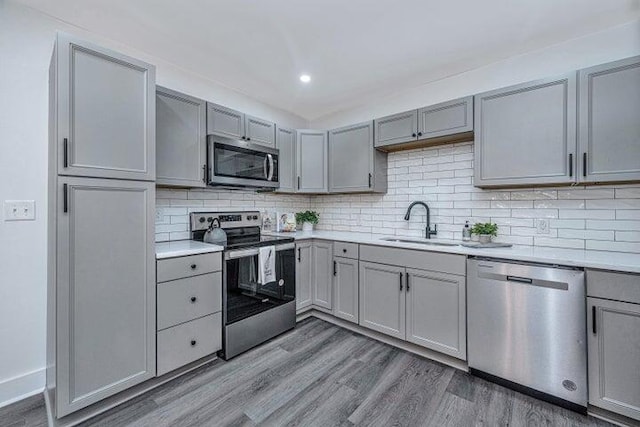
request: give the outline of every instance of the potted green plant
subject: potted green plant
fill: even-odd
[[[472,233],[478,235],[479,241],[481,243],[490,243],[493,236],[497,236],[497,232],[498,228],[497,224],[489,222],[487,223],[476,223],[472,228]]]
[[[302,230],[305,232],[309,232],[313,230],[313,226],[319,222],[319,213],[315,211],[304,211],[296,213],[296,222],[302,224]]]

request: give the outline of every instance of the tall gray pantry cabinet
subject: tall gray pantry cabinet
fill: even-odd
[[[47,398],[56,418],[63,417],[156,376],[154,209],[155,205],[155,70],[154,66],[61,33],[57,37],[50,67],[50,126],[48,266]]]

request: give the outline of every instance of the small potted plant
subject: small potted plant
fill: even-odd
[[[302,223],[302,228],[303,232],[310,232],[313,230],[313,226],[319,222],[319,213],[315,211],[305,211],[296,213],[296,223]]]
[[[493,236],[497,236],[497,232],[498,228],[497,224],[489,222],[487,223],[476,223],[472,228],[472,233],[478,235],[479,241],[481,243],[490,243]]]

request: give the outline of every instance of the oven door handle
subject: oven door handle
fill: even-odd
[[[226,260],[234,259],[243,258],[254,256],[259,254],[259,248],[249,248],[247,249],[242,249],[229,251],[225,253],[224,258]],[[277,245],[275,247],[276,252],[289,249],[293,249],[295,247],[295,243],[287,243],[289,244]]]

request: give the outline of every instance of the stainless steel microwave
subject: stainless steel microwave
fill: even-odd
[[[278,170],[279,150],[254,143],[222,137],[210,134],[207,138],[208,168],[208,184],[214,186],[249,187],[267,189],[275,189],[279,187]]]

